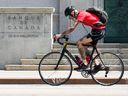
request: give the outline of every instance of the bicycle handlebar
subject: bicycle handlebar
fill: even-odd
[[[61,45],[63,45],[65,41],[68,41],[69,40],[69,36],[67,35],[65,35],[61,37],[56,41]],[[76,47],[76,43],[73,43],[67,42],[68,45],[75,45]],[[61,40],[62,40],[62,41],[61,42]]]
[[[61,45],[65,44],[63,43],[65,42],[60,41],[64,39],[66,41],[70,40],[69,39],[68,35],[65,35],[61,37],[56,41]]]

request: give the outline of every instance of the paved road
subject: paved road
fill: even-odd
[[[14,85],[10,84],[12,85],[0,85],[0,96],[128,96],[128,85],[118,85],[110,86],[108,87],[109,86],[93,85],[70,85],[54,86],[55,87],[48,85],[39,84],[27,85]]]

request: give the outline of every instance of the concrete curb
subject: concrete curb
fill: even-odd
[[[0,79],[0,84],[45,84],[42,80],[37,78],[38,79],[27,78],[21,79],[13,78],[11,79]],[[93,79],[75,79],[71,78],[66,84],[96,84],[94,80],[93,82]],[[128,84],[128,79],[124,78],[122,79],[121,80],[118,84]],[[108,79],[108,81],[110,80],[112,79]]]

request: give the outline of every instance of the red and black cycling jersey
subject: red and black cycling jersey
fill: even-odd
[[[84,10],[80,10],[79,9],[78,14],[76,19],[85,25],[92,27],[92,29],[101,29],[99,30],[104,29],[107,27],[105,25],[97,26],[99,27],[94,27],[94,26],[99,20],[99,18],[94,14],[87,12]]]

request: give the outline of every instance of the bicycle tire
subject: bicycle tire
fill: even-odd
[[[51,52],[47,54],[46,54],[41,60],[39,64],[39,65],[38,69],[39,73],[40,76],[42,81],[43,81],[47,84],[54,86],[57,86],[65,83],[69,80],[72,73],[72,64],[69,58],[70,57],[68,57],[65,55],[63,56],[61,60],[57,69],[55,69],[56,66],[61,54],[60,52]]]
[[[90,67],[91,71],[91,75],[94,81],[99,84],[105,86],[110,86],[118,83],[121,79],[124,73],[124,65],[122,59],[117,55],[111,52],[103,52],[95,56],[91,63]],[[94,68],[96,61],[100,62],[98,63],[101,64],[101,68],[100,69],[96,71],[94,69],[96,68]],[[105,74],[102,73],[106,72],[105,73]]]

